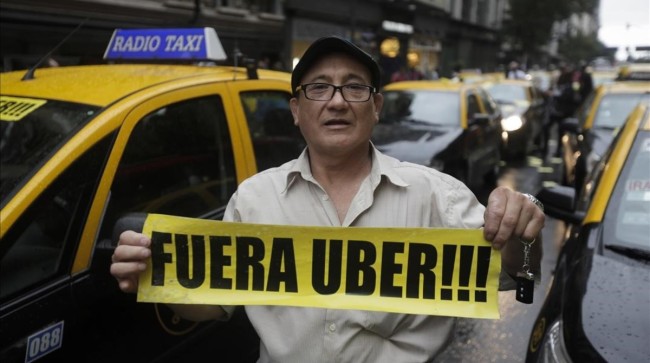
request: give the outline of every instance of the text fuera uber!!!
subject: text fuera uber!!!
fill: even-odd
[[[116,52],[138,52],[142,51],[149,52],[155,52],[159,50],[160,46],[164,44],[164,52],[175,52],[182,51],[193,52],[200,51],[203,40],[203,35],[194,34],[186,35],[169,34],[164,36],[164,40],[160,35],[146,35],[124,36],[118,35],[115,39],[111,51]]]
[[[298,272],[293,238],[273,237],[269,252],[263,240],[252,236],[213,236],[178,234],[152,231],[152,286],[165,286],[165,264],[175,264],[177,282],[184,288],[191,289],[202,287],[209,280],[209,289],[266,291],[273,292],[298,293],[298,278],[305,278],[305,274]],[[379,286],[378,296],[452,300],[451,289],[440,289],[440,296],[436,298],[436,266],[438,262],[438,249],[430,243],[383,241],[380,250],[371,242],[360,240],[321,239],[315,238],[311,241],[312,247],[310,266],[311,286],[317,294],[330,295],[339,292],[343,284],[343,293],[351,295],[372,295]],[[476,287],[484,289],[489,263],[491,250],[489,246],[481,247],[445,244],[443,248],[440,287],[450,287],[458,249],[459,254],[460,286],[468,287],[473,260],[476,256]],[[486,301],[483,292],[478,292],[475,301]],[[165,244],[174,244],[172,252],[165,252]],[[403,278],[403,286],[394,282],[400,274]],[[458,300],[470,300],[468,290],[465,298],[460,296]],[[235,272],[227,276],[225,269]],[[406,264],[400,263],[399,259],[405,260]]]

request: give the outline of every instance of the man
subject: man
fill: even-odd
[[[484,228],[484,235],[502,254],[502,267],[508,274],[515,275],[523,265],[523,241],[537,239],[544,223],[544,214],[527,196],[505,188],[498,188],[490,195],[487,209],[480,205],[472,193],[460,182],[433,169],[402,162],[382,154],[371,145],[370,137],[383,103],[383,96],[375,91],[380,84],[380,68],[371,57],[348,41],[334,37],[320,38],[311,45],[293,71],[292,84],[295,95],[290,104],[295,124],[300,128],[308,146],[298,158],[279,167],[266,170],[243,182],[228,204],[224,220],[266,224],[340,226]],[[430,362],[443,348],[452,334],[454,318],[362,311],[272,306],[245,306],[248,317],[261,338],[259,362]],[[133,232],[124,232],[114,255],[111,270],[123,291],[136,292],[138,274],[145,269],[145,259],[150,255],[148,238]],[[182,317],[194,320],[225,319],[235,307],[175,305],[173,309]],[[535,242],[531,259],[532,271],[539,272],[540,242]]]

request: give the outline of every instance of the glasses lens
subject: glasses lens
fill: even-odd
[[[325,84],[310,84],[305,86],[305,94],[309,99],[316,100],[329,100],[332,98],[334,87],[333,85]]]
[[[365,101],[369,99],[370,95],[370,88],[364,85],[346,85],[342,87],[342,91],[344,98],[348,101]]]

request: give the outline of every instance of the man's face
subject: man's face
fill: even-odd
[[[349,102],[344,99],[340,91],[336,91],[333,98],[328,101],[316,101],[307,99],[302,91],[290,102],[294,122],[300,129],[311,151],[332,155],[343,154],[357,148],[367,147],[374,126],[378,121],[378,114],[383,103],[383,97],[379,94],[374,94],[367,102]],[[326,56],[314,64],[302,78],[301,84],[314,83],[329,83],[337,86],[349,84],[356,84],[371,85],[371,78],[369,70],[362,64],[346,54],[335,53]]]

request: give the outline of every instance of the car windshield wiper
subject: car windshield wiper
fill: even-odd
[[[650,251],[648,250],[637,248],[620,245],[614,244],[605,245],[605,248],[632,258],[638,259],[642,259],[650,261]]]

